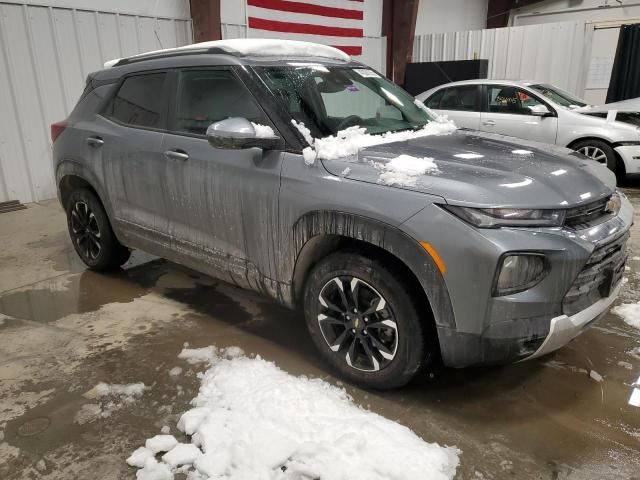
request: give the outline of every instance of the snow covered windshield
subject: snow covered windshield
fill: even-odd
[[[303,66],[273,67],[260,67],[255,69],[271,91],[279,100],[295,121],[305,125],[313,138],[321,138],[333,135],[349,127],[358,126],[364,128],[366,133],[373,134],[419,129],[434,119],[427,112],[414,103],[414,97],[368,68],[349,68],[307,64]]]
[[[574,108],[583,107],[587,105],[584,101],[577,98],[570,94],[550,85],[542,84],[537,85],[530,85],[531,88],[537,91],[550,100],[562,106],[569,108]]]

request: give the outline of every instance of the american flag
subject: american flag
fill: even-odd
[[[350,55],[357,56],[362,54],[363,24],[363,16],[364,0],[246,0],[247,6],[247,36],[251,38],[273,38],[306,41],[328,45],[335,47]]]

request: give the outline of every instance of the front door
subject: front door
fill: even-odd
[[[169,220],[169,232],[174,250],[185,253],[194,261],[206,266],[215,274],[244,286],[256,287],[258,279],[271,278],[273,268],[271,264],[276,241],[278,219],[277,212],[282,151],[264,151],[257,148],[241,149],[216,149],[209,144],[205,135],[208,125],[230,117],[241,117],[262,125],[272,125],[256,100],[231,68],[184,69],[175,73],[175,105],[170,108],[170,132],[164,136],[163,147],[167,160],[166,177],[164,188]]]
[[[558,124],[557,116],[552,112],[552,116],[540,116],[532,115],[529,107],[536,106],[544,106],[550,109],[548,105],[529,92],[514,86],[504,85],[487,85],[485,89],[486,95],[486,109],[481,113],[480,127],[482,131],[512,136],[544,143],[555,144]]]

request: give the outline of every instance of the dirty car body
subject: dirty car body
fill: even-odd
[[[241,54],[229,48],[208,46],[125,60],[89,76],[84,94],[54,142],[54,158],[59,197],[68,214],[72,239],[82,257],[86,232],[74,219],[89,207],[74,191],[87,189],[100,201],[118,245],[141,249],[268,296],[290,307],[302,307],[324,356],[349,379],[382,388],[402,385],[438,352],[447,366],[513,362],[541,355],[563,346],[606,312],[618,293],[626,256],[625,246],[633,214],[628,200],[615,189],[615,176],[604,166],[568,149],[518,141],[493,134],[462,130],[364,147],[352,155],[304,161],[302,152],[313,140],[292,122],[306,120],[313,136],[328,135],[363,122],[380,126],[383,116],[399,132],[418,117],[411,97],[363,65],[341,56]],[[354,111],[333,119],[324,109],[324,124],[308,117],[322,117],[313,102],[293,102],[293,92],[280,90],[264,74],[306,68],[327,72],[357,69],[393,98],[368,120]],[[425,174],[409,185],[390,185],[380,182],[380,168],[401,154],[433,159],[439,171]],[[156,111],[139,114],[127,124],[114,117],[116,101],[131,109],[136,90],[122,91],[141,76],[153,74],[160,100]],[[212,109],[222,109],[218,119],[200,115],[198,108],[209,100],[197,95],[185,102],[182,97],[215,81],[234,85]],[[305,93],[319,100],[341,89],[320,79],[320,92]],[[242,124],[270,126],[267,137],[236,126]],[[351,315],[327,300],[332,295],[355,308]],[[369,85],[365,80],[341,86],[352,93]],[[332,330],[322,327],[327,319],[346,323]],[[419,358],[412,363],[410,345],[420,345]],[[239,107],[236,98],[251,98],[250,106]],[[209,122],[234,116],[233,125]],[[414,312],[421,325],[406,324]],[[376,271],[393,273],[394,284]],[[425,123],[439,121],[424,110]],[[356,312],[366,300],[370,313]],[[141,117],[153,125],[136,125]]]

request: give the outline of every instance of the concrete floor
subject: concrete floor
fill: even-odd
[[[272,360],[288,372],[321,377],[338,384],[315,353],[300,315],[254,295],[137,251],[123,271],[108,276],[86,271],[74,253],[67,236],[65,218],[56,202],[29,205],[29,209],[0,215],[0,479],[134,478],[134,471],[123,462],[129,453],[167,424],[176,435],[175,423],[198,389],[197,369],[176,358],[186,341],[192,346],[235,346]],[[459,479],[640,479],[640,409],[628,405],[632,384],[640,374],[640,355],[631,351],[640,346],[640,333],[612,314],[562,350],[542,359],[504,367],[455,370],[437,368],[407,388],[393,393],[368,392],[345,386],[359,404],[408,426],[425,439],[462,448]],[[84,394],[100,381],[111,383],[143,382],[152,387],[139,401],[114,411],[110,417],[86,422],[78,413],[95,401]],[[631,260],[621,301],[640,301],[640,260]],[[630,244],[630,258],[640,254],[639,224]],[[627,190],[637,208],[640,204],[640,189]],[[167,374],[176,365],[186,372],[176,377]],[[591,369],[605,378],[601,383],[589,377]]]

